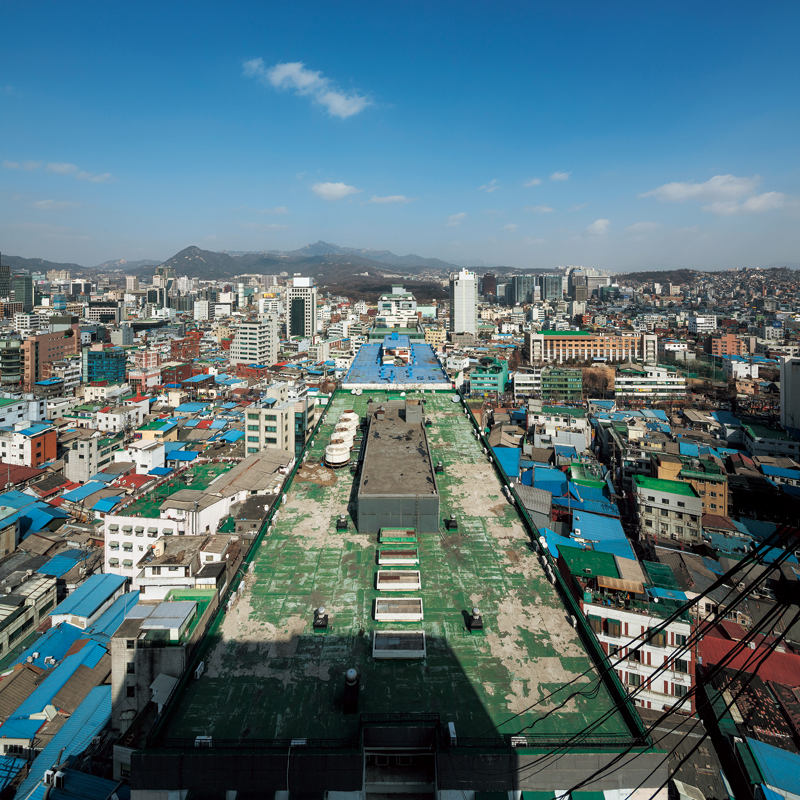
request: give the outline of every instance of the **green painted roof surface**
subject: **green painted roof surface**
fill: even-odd
[[[634,475],[633,480],[636,485],[642,488],[662,492],[686,496],[695,498],[699,497],[693,487],[689,484],[684,482],[664,479],[651,478],[638,475]]]
[[[612,554],[569,546],[559,545],[558,551],[573,575],[590,575],[583,571],[588,568],[592,570],[591,576],[601,576],[613,578],[620,578],[614,557]],[[587,535],[591,534],[587,530]]]
[[[306,467],[295,476],[270,534],[261,541],[246,579],[245,591],[211,635],[202,678],[188,682],[162,730],[165,737],[266,738],[286,737],[349,738],[358,734],[359,715],[343,715],[340,702],[346,669],[356,668],[361,676],[360,713],[439,712],[465,737],[488,736],[496,729],[508,735],[536,722],[536,733],[569,737],[611,710],[598,732],[622,736],[628,732],[605,685],[594,698],[575,697],[562,709],[557,708],[575,688],[563,685],[592,666],[577,633],[567,624],[564,604],[544,574],[516,509],[505,500],[496,474],[473,436],[472,424],[447,393],[425,394],[425,415],[432,423],[427,432],[433,458],[444,463],[444,473],[436,476],[441,501],[440,518],[457,515],[459,532],[418,535],[422,590],[406,594],[423,599],[424,619],[421,623],[381,623],[374,621],[375,587],[377,535],[359,534],[348,515],[349,531],[336,532],[336,519],[349,511],[354,477],[345,469],[321,482],[317,470],[335,422],[345,408],[364,416],[367,397],[336,396],[309,452]],[[374,660],[371,651],[374,630],[425,630],[427,657],[423,660]],[[481,636],[467,632],[462,612],[479,604],[486,628]],[[325,605],[332,627],[325,633],[312,633],[313,608]],[[548,692],[556,692],[545,705],[512,717]]]

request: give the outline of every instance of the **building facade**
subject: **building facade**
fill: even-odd
[[[232,365],[241,364],[262,364],[270,367],[277,361],[279,344],[277,318],[270,315],[263,315],[259,321],[251,321],[243,322],[236,326],[235,333],[229,352],[229,361]]]
[[[477,326],[477,282],[474,272],[463,269],[457,273],[451,273],[449,286],[450,314],[449,331],[454,334],[469,333],[476,337],[478,331]]]
[[[287,337],[299,336],[307,338],[316,335],[318,330],[317,315],[317,289],[314,285],[313,278],[294,277],[291,286],[287,287]]]
[[[563,363],[571,359],[579,361],[591,361],[602,360],[614,362],[633,361],[655,362],[657,358],[657,336],[650,334],[630,334],[616,335],[594,334],[588,331],[542,331],[537,333],[531,332],[525,334],[525,355],[529,364],[548,363]]]

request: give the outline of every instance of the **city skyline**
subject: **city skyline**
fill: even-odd
[[[558,10],[510,5],[488,11],[476,4],[394,8],[351,4],[345,13],[318,3],[299,9],[179,4],[153,12],[51,4],[36,8],[36,36],[21,35],[35,23],[32,10],[21,6],[6,11],[7,46],[0,76],[0,239],[3,253],[90,265],[117,258],[165,260],[191,243],[208,250],[291,250],[320,239],[350,246],[416,253],[460,264],[550,269],[570,262],[612,271],[687,267],[708,270],[798,261],[798,146],[792,134],[797,119],[797,55],[789,40],[798,9],[787,3],[774,3],[754,17],[743,4],[726,5],[724,14],[683,4],[664,10],[622,4],[609,15],[585,3]]]

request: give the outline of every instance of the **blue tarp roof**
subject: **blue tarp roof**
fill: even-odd
[[[51,628],[18,656],[9,666],[12,667],[26,662],[28,656],[33,659],[32,664],[43,669],[47,668],[43,658],[50,656],[60,662],[74,642],[81,638],[85,638],[83,630],[64,622]],[[36,659],[32,657],[35,652],[40,653]]]
[[[80,617],[91,617],[127,580],[122,576],[111,574],[93,574],[53,610],[50,615],[60,615],[69,614]]]
[[[63,726],[54,736],[32,763],[28,776],[17,789],[17,797],[26,798],[41,780],[45,770],[50,768],[60,757],[62,761],[77,755],[84,751],[93,739],[107,724],[111,716],[111,686],[104,685],[93,688]]]
[[[519,468],[521,456],[521,450],[518,448],[494,447],[492,449],[495,456],[506,475],[509,479],[517,478],[519,474]]]
[[[657,587],[652,587],[647,590],[650,595],[654,597],[669,599],[678,601],[683,603],[687,601],[688,597],[685,592]]]
[[[800,755],[765,743],[748,737],[747,744],[767,785],[784,793],[800,794]]]

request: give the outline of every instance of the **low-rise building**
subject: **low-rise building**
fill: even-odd
[[[37,468],[56,459],[57,455],[57,431],[48,423],[31,423],[27,421],[22,421],[6,427],[0,428],[0,460],[12,464]]]
[[[701,498],[690,484],[682,481],[668,480],[634,475],[632,481],[641,535],[649,537],[687,542],[700,543],[702,534],[701,519],[703,511]]]
[[[800,443],[793,437],[782,429],[771,428],[766,425],[754,423],[749,423],[742,426],[743,434],[743,442],[750,456],[786,456],[796,459],[800,454]]]
[[[636,398],[647,401],[656,401],[666,399],[675,399],[685,397],[686,391],[685,377],[679,375],[675,368],[664,366],[639,366],[630,364],[618,369],[615,378],[615,394],[617,398]]]

